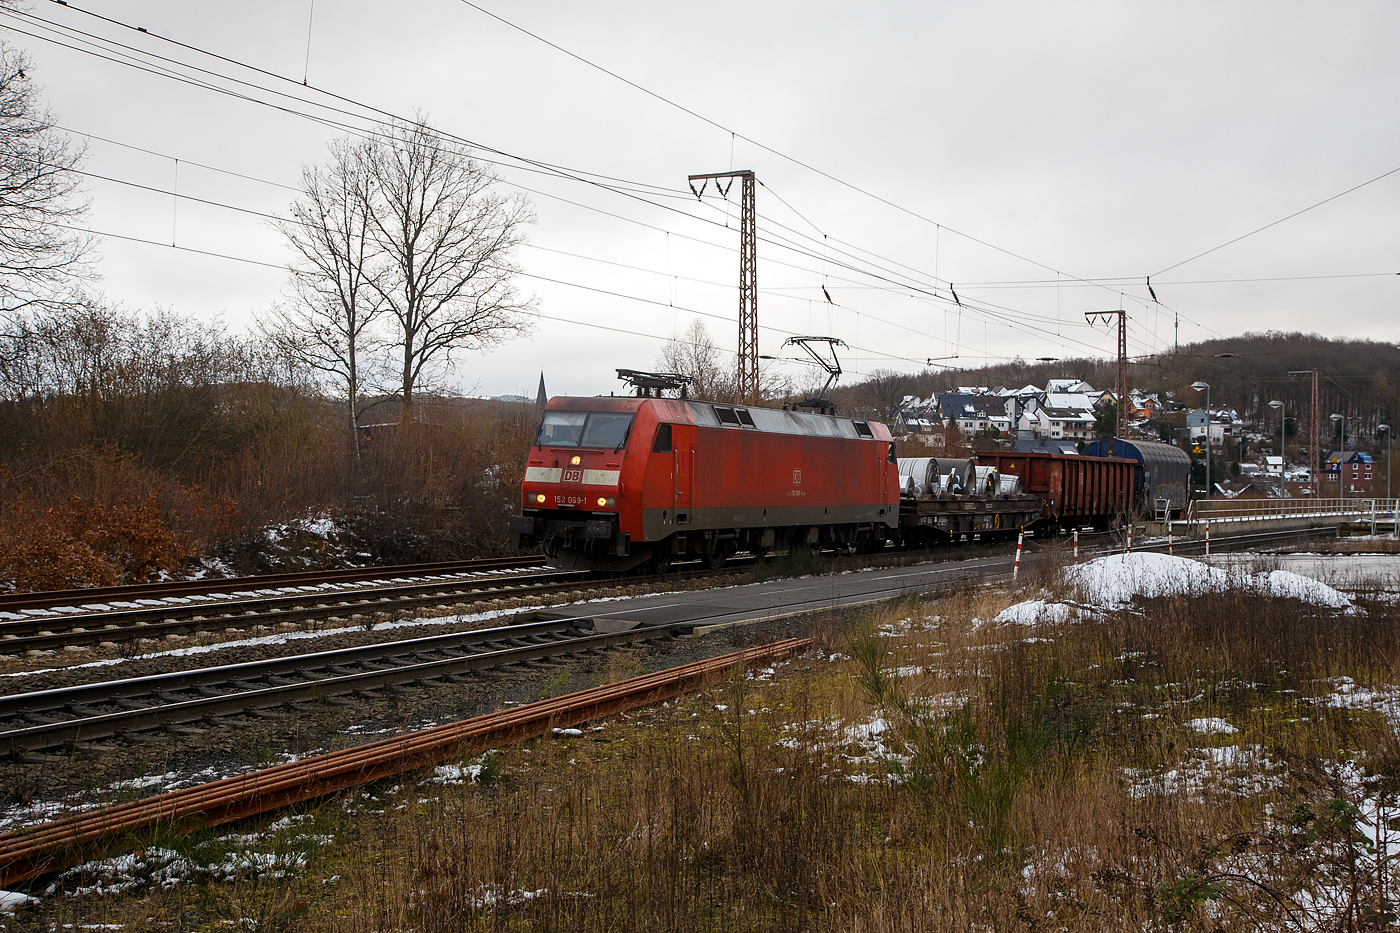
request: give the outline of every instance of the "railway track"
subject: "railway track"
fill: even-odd
[[[86,609],[0,621],[0,654],[12,655],[73,647],[114,646],[137,639],[153,639],[212,631],[336,619],[356,620],[383,613],[417,610],[440,605],[512,596],[550,593],[575,587],[588,576],[587,572],[504,568],[495,570],[437,574],[415,580],[367,587],[350,584],[321,583],[313,587],[284,588],[262,587],[254,591],[211,593],[196,601],[118,608],[89,603]]]
[[[244,589],[201,581],[202,593],[186,592],[187,584],[161,584],[137,588],[141,591],[189,601],[114,608],[94,599],[81,600],[88,607],[0,621],[0,654],[10,655],[99,646],[116,647],[142,638],[150,642],[174,636],[184,637],[203,632],[238,633],[256,625],[267,629],[287,623],[298,626],[317,621],[359,621],[380,614],[420,610],[441,605],[556,593],[599,578],[585,571],[538,570],[542,560],[499,560],[389,567],[365,576],[363,571],[279,575],[218,582],[246,584]],[[1218,536],[1211,545],[1218,550],[1249,548],[1333,534],[1328,528]],[[1108,533],[1082,536],[1086,553],[1103,553],[1120,547]],[[16,600],[34,597],[50,609],[79,601],[51,593],[23,594]],[[1170,545],[1172,552],[1201,553],[1206,545],[1201,540],[1183,539]],[[1137,550],[1168,551],[1166,541],[1140,544]],[[688,580],[724,571],[693,570],[683,574]],[[97,591],[62,591],[66,595],[122,591],[121,587]],[[610,578],[617,584],[635,583],[643,577]],[[1063,546],[1063,538],[1047,543],[1049,547]],[[366,581],[394,581],[364,587]],[[403,578],[418,574],[423,578],[409,582]]]
[[[234,715],[256,715],[261,711],[357,695],[362,697],[411,684],[457,682],[487,669],[596,651],[675,635],[688,626],[667,625],[608,633],[592,632],[590,620],[568,618],[526,622],[499,628],[456,633],[105,682],[0,697],[0,753],[13,755],[155,730],[184,731]]]
[[[542,735],[552,728],[575,725],[674,697],[738,666],[771,661],[806,649],[810,639],[790,639],[479,717],[127,803],[112,806],[0,835],[0,885],[12,886],[53,872],[92,854],[94,847],[109,847],[155,825],[176,826],[193,822],[208,828],[322,797],[334,792],[460,757],[465,751]]]
[[[147,599],[159,599],[220,593],[254,592],[281,587],[312,586],[343,582],[361,582],[405,577],[520,569],[544,566],[543,557],[493,558],[367,568],[347,568],[230,578],[180,581],[20,593],[0,594],[0,613]]]

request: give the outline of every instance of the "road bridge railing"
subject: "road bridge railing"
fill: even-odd
[[[1207,523],[1220,531],[1228,529],[1306,527],[1322,525],[1359,525],[1368,527],[1372,533],[1396,531],[1396,514],[1400,509],[1400,499],[1350,497],[1317,499],[1296,498],[1233,500],[1227,499],[1192,500],[1183,520],[1172,524],[1190,536],[1203,535]]]

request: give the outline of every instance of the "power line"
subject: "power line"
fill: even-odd
[[[155,69],[141,62],[116,59],[101,53],[79,48],[63,43],[58,43],[87,54],[92,54],[109,61],[150,71],[152,73],[189,83],[195,86],[225,94],[250,102],[267,106],[280,111],[314,120],[325,125],[334,126],[361,135],[379,135],[375,129],[364,130],[336,121],[295,110],[222,88],[203,80],[195,80],[171,71],[163,66]],[[677,209],[656,203],[633,192],[629,192],[611,185],[599,182],[581,176],[591,175],[595,178],[612,178],[607,176],[564,169],[487,147],[472,141],[453,136],[453,138],[471,147],[504,156],[512,161],[511,165],[501,164],[502,169],[512,167],[533,171],[544,171],[549,174],[569,180],[580,181],[626,196],[633,197],[651,206],[666,210],[674,211]],[[125,46],[112,40],[94,36],[66,26],[61,27],[46,20],[30,16],[29,18],[53,27],[69,30],[94,41],[99,41],[184,68],[188,68],[224,80],[234,82],[241,85],[278,96],[304,105],[316,107],[346,116],[359,117],[339,107],[331,107],[327,105],[310,101],[299,95],[293,95],[256,85],[231,76],[214,72],[192,65],[142,50],[137,50],[129,46]],[[148,31],[80,8],[70,7],[70,8],[108,23],[141,32],[146,35],[187,50],[210,56],[220,61],[248,69],[254,72],[282,81],[290,82],[291,79],[246,64],[175,40],[153,34]],[[312,89],[331,98],[394,119],[400,119],[387,112],[355,100],[320,89]],[[901,292],[911,287],[884,276],[875,275],[868,271],[847,263],[838,263],[854,274],[887,280]],[[1029,336],[1035,336],[1030,331],[1039,331],[1048,337],[1049,333],[1039,328],[1018,328],[1015,323],[1008,322],[1005,315],[994,315],[998,322],[1012,328],[1025,330]],[[814,259],[818,258],[815,253],[803,250],[795,246],[770,240],[770,245],[776,245],[793,250],[799,254]],[[647,193],[653,195],[671,196],[671,191],[652,185]],[[904,325],[881,320],[887,325],[904,328],[932,339],[937,340],[933,335],[921,333]],[[716,225],[715,221],[705,221],[685,212],[676,211],[687,217]],[[1030,316],[1025,313],[1011,309],[1005,309],[1008,314]],[[976,309],[980,314],[991,314],[986,308]],[[795,209],[779,196],[779,200],[797,213]],[[598,210],[590,206],[581,204],[577,206],[592,210]],[[823,262],[830,261],[830,257],[823,254],[821,258]],[[937,299],[942,299],[935,291],[929,296]],[[56,41],[38,36],[34,36],[45,41]],[[625,220],[633,220],[630,218],[621,218],[621,215],[611,214]],[[516,186],[528,190],[533,190],[517,184]],[[1094,349],[1087,344],[1082,344],[1088,349]],[[1063,334],[1056,335],[1063,339]],[[804,216],[804,221],[810,224]],[[544,196],[545,192],[538,192]],[[853,312],[858,314],[863,312]]]
[[[152,33],[148,30],[142,27],[138,27],[79,7],[72,6],[66,2],[61,5],[109,24],[130,30],[139,32],[149,37],[154,38],[160,41],[166,42],[183,49],[200,54],[206,55],[214,59],[228,64],[247,69],[255,73],[280,81],[295,85],[299,88],[308,86],[303,84],[298,85],[291,79],[286,77],[264,69],[256,67],[229,57],[218,54],[178,40]],[[129,46],[124,46],[111,40],[94,36],[82,32],[71,27],[61,27],[48,21],[38,17],[29,16],[29,18],[42,22],[54,28],[60,28],[69,29],[96,41],[101,41],[110,44],[129,49],[134,52],[145,55],[186,68],[191,68],[197,71],[226,80],[235,82],[247,87],[252,87],[270,93],[276,94],[281,97],[296,101],[300,103],[318,107],[327,110],[349,116],[354,116],[350,112],[338,107],[329,107],[328,105],[311,102],[299,95],[293,95],[256,85],[250,83],[234,77],[209,71],[186,63],[180,62],[142,50],[137,50]],[[575,170],[569,170],[556,166],[519,156],[511,154],[468,140],[463,139],[459,137],[451,136],[455,139],[465,144],[473,147],[494,153],[524,164],[547,170],[562,177],[571,178],[576,181],[583,181],[587,183],[594,184],[613,190],[616,193],[625,194],[627,193],[612,186],[599,183],[586,178],[580,177],[585,174],[593,174],[595,178],[609,176],[601,176],[594,173],[582,173]],[[829,178],[852,189],[860,192],[895,207],[936,226],[943,227],[931,220],[906,209],[898,205],[872,194],[832,176],[794,158],[765,146],[747,137],[741,137],[752,143],[796,164]],[[381,109],[357,100],[337,94],[322,88],[309,88],[320,94],[323,94],[332,99],[343,103],[358,107],[380,116],[396,120],[404,119]],[[1011,252],[961,232],[953,228],[947,228],[952,232],[965,237],[973,241],[1005,253],[1021,260],[1030,262],[1041,267],[1051,271],[1057,271],[1051,267]],[[297,113],[286,108],[264,102],[257,101],[244,95],[234,94],[233,96],[264,104],[291,113]],[[224,89],[220,89],[209,85],[203,82],[192,82],[199,86],[205,87],[225,93],[232,93]],[[335,121],[328,121],[323,118],[307,115],[303,115],[321,122],[331,124]],[[472,4],[468,4],[481,11],[498,19],[500,18]],[[175,77],[180,80],[190,80],[173,74],[168,76]],[[657,205],[653,202],[646,202],[658,207],[665,207],[662,205]],[[669,195],[671,193],[666,189],[660,189]],[[351,131],[356,132],[355,128],[345,127]],[[706,119],[697,114],[692,114],[701,119]],[[658,186],[648,186],[654,189],[660,188]],[[718,126],[720,125],[707,120],[713,125]],[[633,85],[640,89],[646,91],[638,85]],[[561,49],[572,56],[573,54]],[[659,95],[652,95],[662,99]],[[508,24],[515,28],[514,24]],[[1078,277],[1070,277],[1074,280]],[[653,92],[647,91],[649,94]],[[814,256],[811,258],[818,258]]]
[[[1360,189],[1400,172],[1400,167],[1398,167],[1343,191],[1248,232],[1165,268],[1152,275],[1157,276],[1224,248],[1263,231],[1271,228]]]

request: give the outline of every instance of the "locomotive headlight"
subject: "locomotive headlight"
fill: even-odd
[[[610,500],[606,497],[598,497],[596,502],[599,507],[605,507],[609,504]]]
[[[577,466],[581,464],[581,455],[574,455],[571,459],[570,463],[574,466]]]
[[[542,504],[546,503],[546,494],[540,493],[534,497],[537,503]]]

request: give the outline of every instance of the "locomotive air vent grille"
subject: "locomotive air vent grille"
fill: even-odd
[[[853,421],[852,423],[855,428],[858,435],[862,437],[873,438],[873,433],[866,421]]]
[[[747,409],[736,409],[736,413],[739,420],[744,426],[756,427],[751,414]]]
[[[721,424],[737,426],[741,426],[741,421],[733,408],[714,406],[714,411]]]

